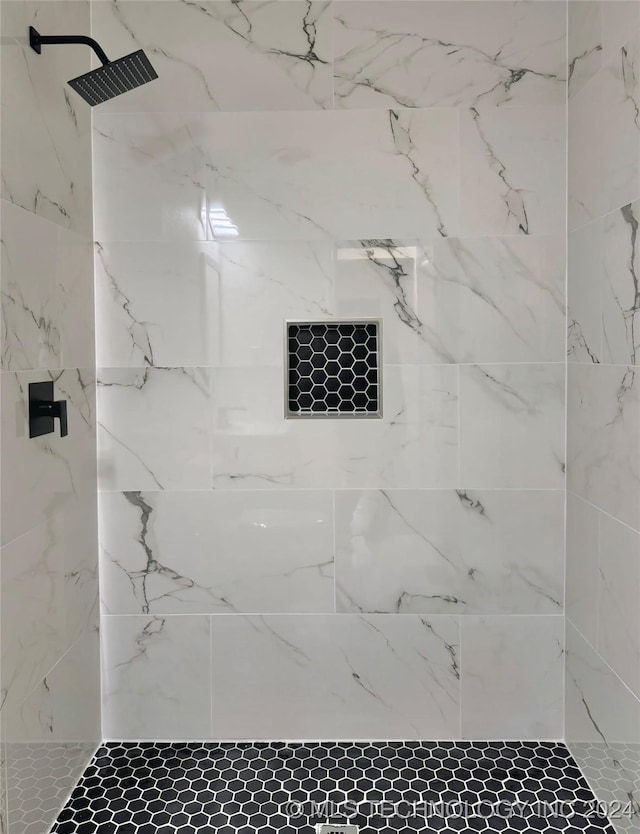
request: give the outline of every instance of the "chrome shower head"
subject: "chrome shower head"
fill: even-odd
[[[114,61],[109,61],[105,53],[96,41],[86,36],[42,36],[31,26],[29,32],[31,47],[40,55],[42,44],[84,44],[90,46],[102,62],[103,66],[70,80],[68,84],[92,106],[102,103],[157,78],[157,74],[143,50],[139,50]]]

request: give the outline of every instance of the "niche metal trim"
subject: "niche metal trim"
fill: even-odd
[[[284,411],[286,419],[379,419],[383,417],[382,346],[382,319],[363,317],[359,318],[311,320],[289,319],[284,321]],[[311,328],[312,339],[325,339],[325,346],[331,349],[325,363],[332,367],[313,368],[300,375],[296,366],[296,350],[289,339],[296,340],[301,328]],[[327,395],[337,394],[337,399],[333,395],[323,410],[312,407],[320,401],[312,390],[303,391],[298,387],[297,396],[308,394],[302,408],[292,408],[296,385],[316,370],[323,370],[328,381],[318,383],[318,387],[324,387]],[[367,405],[357,405],[350,410],[341,410],[344,400],[339,390],[341,382],[339,373],[350,370],[355,378],[347,385],[354,389],[354,404],[356,394],[366,394]],[[353,338],[343,336],[337,328],[341,327],[353,328],[354,352],[339,347],[340,338]],[[326,338],[327,334],[338,330],[338,348],[337,355],[333,344]],[[361,347],[367,345],[367,355],[363,358]],[[364,332],[367,341],[355,341],[362,338]],[[375,340],[375,346],[370,348],[371,339]],[[351,362],[343,362],[348,354]],[[292,376],[292,371],[298,372],[298,377]],[[368,365],[363,372],[362,364]],[[364,372],[366,383],[361,379]],[[306,364],[312,360],[302,359]]]

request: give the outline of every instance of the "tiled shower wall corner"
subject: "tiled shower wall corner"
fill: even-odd
[[[90,24],[89,2],[28,2],[3,0],[0,6],[2,196],[1,205],[1,448],[2,460],[1,545],[1,689],[3,829],[15,834],[41,834],[50,826],[101,737],[100,706],[94,327],[92,220],[91,113],[66,87],[66,81],[90,68],[88,49],[46,48],[39,57],[28,46],[27,33],[30,23],[47,32],[86,32]],[[50,435],[29,440],[27,420],[28,383],[53,379],[57,397],[68,401],[69,436]]]
[[[563,2],[376,2],[192,3],[95,3],[93,34],[116,54],[146,47],[161,78],[99,109],[94,118],[101,554],[105,737],[126,739],[249,738],[557,739],[563,736],[564,477],[566,6]],[[380,420],[284,420],[283,319],[382,317],[384,336],[384,418]],[[221,216],[238,228],[235,239],[220,237]]]
[[[568,282],[569,298],[567,576],[566,603],[567,625],[566,729],[567,742],[602,800],[637,801],[640,776],[640,437],[639,310],[640,133],[637,125],[640,96],[640,2],[569,2],[569,57],[572,70],[569,86],[569,208]],[[638,821],[613,820],[623,830],[638,830]]]

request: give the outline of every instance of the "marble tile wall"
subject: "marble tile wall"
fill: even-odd
[[[1,137],[1,237],[0,408],[1,498],[0,603],[2,764],[1,784],[4,834],[42,834],[47,831],[101,737],[96,462],[96,438],[91,139],[90,109],[66,86],[66,81],[90,68],[89,50],[67,47],[45,47],[39,57],[28,47],[28,25],[35,25],[45,33],[90,32],[90,4],[81,0],[1,0],[0,5]],[[68,401],[69,436],[51,435],[28,439],[28,383],[53,379],[57,396]]]
[[[640,136],[636,104],[640,99],[640,80],[637,57],[640,34],[640,3],[635,0],[591,2],[569,0],[569,115],[568,370],[566,642],[566,738],[600,798],[623,809],[612,821],[621,832],[640,831],[639,757],[640,745],[640,385],[637,330],[640,313],[637,261],[640,243],[637,238],[640,191]]]
[[[272,3],[96,2],[93,35],[116,53],[146,48],[160,79],[96,111],[94,129],[100,508],[105,735],[110,738],[562,738],[563,731],[566,41],[564,2],[349,0]],[[381,316],[384,335],[384,419],[363,421],[284,420],[283,319]]]

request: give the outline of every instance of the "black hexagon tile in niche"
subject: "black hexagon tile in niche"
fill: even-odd
[[[381,402],[380,323],[376,320],[360,320],[345,322],[332,321],[318,322],[287,322],[286,412],[289,417],[333,416],[372,417],[381,416]]]
[[[131,743],[109,743],[99,749],[52,830],[52,834],[231,834],[314,834],[315,823],[327,821],[312,803],[332,802],[346,811],[331,820],[359,824],[361,834],[433,832],[512,832],[614,834],[612,826],[598,813],[594,795],[564,744],[529,742],[465,742],[179,743]],[[477,816],[455,816],[455,803],[466,803],[468,808],[482,803]],[[538,813],[539,803],[562,803],[563,812],[554,816]],[[487,814],[488,805],[504,807],[504,813]],[[450,813],[437,813],[438,803],[449,805]],[[521,809],[509,816],[509,809]]]

